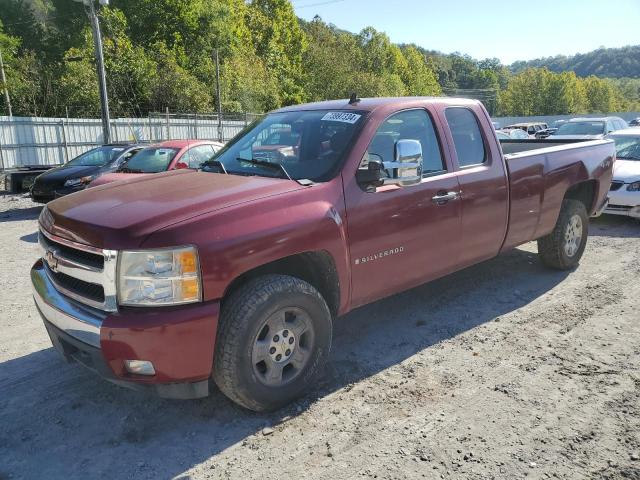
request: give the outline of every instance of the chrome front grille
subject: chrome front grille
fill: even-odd
[[[47,275],[57,290],[61,293],[79,302],[104,311],[117,311],[116,276],[117,252],[112,250],[104,250],[70,241],[52,234],[40,227],[39,236],[39,243],[42,250],[42,257]]]

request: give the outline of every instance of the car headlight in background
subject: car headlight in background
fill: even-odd
[[[96,176],[86,176],[84,177],[72,179],[67,180],[64,184],[65,187],[72,187],[76,186],[89,184],[95,177]]]
[[[172,305],[200,302],[202,293],[198,255],[195,247],[188,246],[168,249],[163,249],[139,251],[124,251],[120,253],[118,281],[118,297],[120,305],[135,306],[149,306]]]
[[[630,183],[627,188],[627,191],[640,191],[640,181],[635,182],[631,183]]]

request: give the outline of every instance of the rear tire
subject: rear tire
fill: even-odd
[[[562,270],[567,270],[577,266],[584,252],[588,235],[588,217],[586,209],[582,202],[566,198],[562,203],[561,211],[553,231],[547,236],[538,239],[538,253],[543,263],[552,268]]]
[[[319,292],[310,284],[297,278],[283,275],[267,275],[250,281],[233,293],[223,305],[217,335],[213,369],[213,379],[223,393],[233,401],[248,409],[256,411],[271,411],[282,407],[301,395],[317,382],[329,355],[332,333],[332,319],[328,306]]]

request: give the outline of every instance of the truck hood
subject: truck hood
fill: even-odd
[[[128,248],[138,248],[148,235],[162,228],[197,216],[243,203],[252,202],[269,196],[278,195],[304,187],[291,180],[249,176],[228,175],[187,170],[178,170],[110,184],[85,190],[50,202],[40,215],[40,224],[49,232],[72,241],[100,248],[117,250]]]
[[[640,180],[640,161],[630,160],[625,160],[617,159],[614,164],[613,176],[613,180],[622,181],[626,183],[632,183]]]

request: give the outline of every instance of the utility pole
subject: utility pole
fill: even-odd
[[[95,8],[93,0],[89,0],[89,15],[91,22],[94,42],[94,46],[97,63],[97,73],[98,77],[101,102],[102,123],[103,135],[103,143],[107,144],[111,142],[111,132],[109,110],[105,70],[104,63],[103,51],[101,34],[99,20]]]
[[[102,42],[99,19],[96,13],[94,0],[74,0],[82,3],[88,7],[88,14],[91,24],[94,43],[94,48],[96,59],[96,66],[101,104],[101,110],[103,137],[103,143],[107,144],[111,142],[111,127],[110,123],[108,99],[107,91]],[[109,0],[99,0],[100,4],[104,6],[109,5]]]
[[[216,93],[217,99],[218,121],[218,139],[221,143],[223,141],[222,122],[222,116],[221,95],[220,76],[219,53],[218,49],[216,47],[215,53],[216,75]]]
[[[6,83],[6,79],[3,60],[2,52],[0,48],[0,81],[2,82],[5,99],[5,103],[6,103],[8,111],[8,115],[11,119],[12,115],[12,109],[8,87]]]

